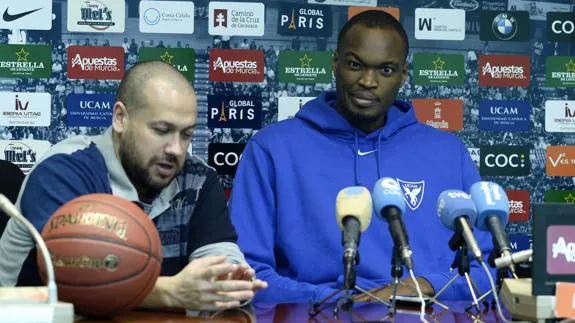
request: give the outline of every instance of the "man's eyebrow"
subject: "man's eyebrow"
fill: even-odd
[[[403,65],[399,62],[395,60],[387,60],[377,64],[378,67],[392,65],[396,67],[402,66]],[[352,56],[354,59],[358,60],[361,64],[366,65],[365,62],[360,59],[359,56],[354,53],[350,51],[349,51],[344,54],[344,57]]]

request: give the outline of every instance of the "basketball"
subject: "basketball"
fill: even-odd
[[[42,231],[42,236],[50,252],[55,271],[59,300],[66,302],[73,303],[76,313],[87,316],[111,317],[133,309],[145,299],[154,286],[160,273],[162,258],[160,238],[154,224],[149,218],[136,204],[118,197],[106,194],[89,194],[74,199],[63,205],[52,215]],[[38,251],[37,256],[40,277],[46,282],[46,268],[42,254]]]

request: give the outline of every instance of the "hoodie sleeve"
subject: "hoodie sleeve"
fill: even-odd
[[[460,157],[462,165],[462,190],[469,193],[470,189],[473,184],[482,180],[475,164],[471,158],[467,149],[462,143]],[[490,290],[491,288],[488,278],[481,265],[470,255],[470,276],[476,284],[481,294],[475,296],[479,298],[484,293]],[[444,293],[439,299],[458,299],[464,297],[471,300],[471,295],[467,284],[465,278],[458,278]],[[472,230],[483,253],[483,260],[487,265],[487,259],[493,247],[490,237],[490,233],[478,230]],[[428,275],[425,277],[432,285],[436,293],[452,278],[456,271],[451,272],[446,272]],[[495,271],[490,269],[492,275],[495,275]]]
[[[238,243],[248,262],[255,271],[258,278],[268,282],[269,287],[257,293],[253,302],[268,303],[279,303],[317,301],[337,290],[325,285],[316,285],[308,283],[299,282],[278,274],[276,266],[275,250],[279,248],[276,244],[276,210],[275,171],[274,162],[270,156],[253,138],[247,145],[244,151],[235,177],[230,204],[230,211],[232,220],[238,235]]]

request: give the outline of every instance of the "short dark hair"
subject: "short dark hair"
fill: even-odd
[[[128,110],[146,106],[145,85],[149,80],[161,78],[170,80],[176,86],[183,83],[188,85],[193,92],[193,90],[187,78],[171,65],[159,60],[145,61],[134,64],[125,74],[119,86],[116,96],[116,100],[122,102]]]
[[[409,42],[405,30],[399,21],[387,12],[379,10],[367,10],[356,15],[347,21],[339,33],[337,43],[337,50],[339,51],[342,45],[344,38],[351,28],[356,25],[361,25],[370,28],[391,29],[397,32],[403,40],[405,53],[405,57],[407,57],[409,49]]]

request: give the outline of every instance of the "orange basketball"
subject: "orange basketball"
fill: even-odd
[[[147,296],[155,284],[160,273],[162,258],[160,238],[154,224],[138,206],[131,202],[118,197],[106,194],[90,194],[73,199],[59,208],[51,217],[43,229],[42,235],[50,252],[54,267],[59,299],[65,302],[73,303],[76,312],[81,315],[110,317],[128,311],[139,305]],[[45,282],[46,270],[42,255],[38,251],[37,256],[40,275]]]

